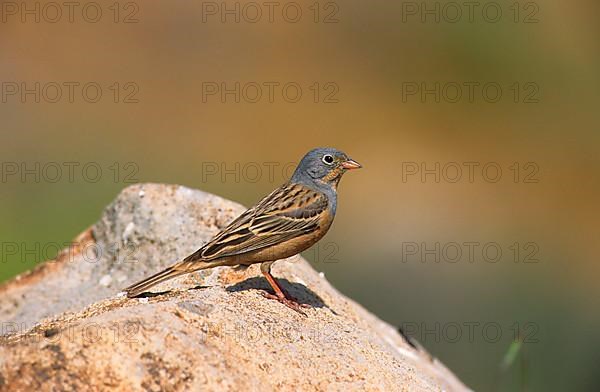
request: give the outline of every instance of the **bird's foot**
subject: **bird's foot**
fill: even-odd
[[[307,317],[306,313],[302,309],[310,308],[310,305],[306,304],[302,304],[292,299],[288,298],[284,296],[278,296],[262,290],[261,294],[266,298],[270,299],[275,300],[283,304],[306,317]]]

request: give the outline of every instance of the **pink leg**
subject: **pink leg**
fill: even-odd
[[[300,304],[294,300],[290,298],[290,296],[286,294],[282,287],[280,286],[270,272],[271,266],[274,262],[266,262],[261,264],[261,271],[270,285],[274,289],[275,295],[269,293],[263,292],[262,295],[267,298],[279,301],[281,303],[298,312],[305,316],[307,315],[301,310],[302,307],[306,308],[311,307],[304,304]]]

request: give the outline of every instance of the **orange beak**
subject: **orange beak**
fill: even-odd
[[[361,165],[357,162],[351,159],[346,160],[348,161],[344,161],[341,165],[344,169],[349,170],[362,168],[362,165]]]

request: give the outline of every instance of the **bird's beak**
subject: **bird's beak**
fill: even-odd
[[[341,165],[343,168],[349,170],[362,168],[362,165],[361,165],[357,162],[351,159],[347,159],[349,160],[344,161]]]

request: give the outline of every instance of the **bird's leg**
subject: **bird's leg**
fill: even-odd
[[[310,307],[304,304],[300,304],[289,296],[284,290],[277,282],[270,272],[271,267],[274,262],[266,262],[261,264],[261,271],[265,277],[269,284],[273,288],[275,295],[265,292],[262,293],[263,296],[267,298],[276,300],[294,310],[306,316],[306,314],[300,309],[303,307]]]

